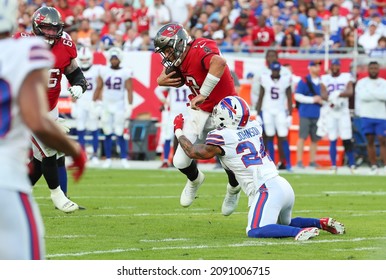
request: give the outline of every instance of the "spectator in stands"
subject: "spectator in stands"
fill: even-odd
[[[80,23],[79,30],[78,28],[77,35],[77,42],[78,46],[79,44],[86,47],[90,47],[91,45],[91,35],[94,30],[92,29],[91,29],[89,20],[86,18],[84,18]],[[73,38],[72,38],[73,40],[75,39]]]
[[[386,37],[384,36],[383,36],[379,38],[377,47],[375,49],[371,50],[369,56],[372,57],[381,57],[385,58],[386,56]]]
[[[306,27],[307,31],[311,32],[315,32],[317,30],[322,30],[322,23],[323,19],[318,16],[316,8],[313,6],[312,6],[308,8],[307,13],[307,23]]]
[[[333,35],[337,34],[337,33],[341,32],[342,29],[348,26],[348,22],[346,17],[341,15],[340,14],[340,9],[338,5],[334,4],[332,5],[331,5],[329,10],[330,10],[331,15],[329,18],[329,33]]]
[[[99,32],[102,28],[104,24],[103,18],[104,20],[105,11],[102,7],[96,4],[97,0],[88,0],[88,6],[83,12],[83,16],[84,18],[89,20],[90,22],[90,27],[94,30],[98,31]]]
[[[134,51],[139,50],[139,48],[142,42],[142,39],[139,35],[138,37],[137,31],[133,28],[129,28],[126,33],[127,38],[124,43],[123,46],[123,50],[126,51]]]
[[[285,31],[285,34],[292,34],[294,38],[294,43],[296,47],[300,46],[301,38],[300,34],[302,30],[297,28],[297,24],[295,20],[291,19],[287,22],[287,27]]]
[[[218,47],[222,53],[231,52],[233,52],[234,51],[232,45],[228,42],[230,41],[226,41],[224,37],[224,31],[222,30],[218,30],[213,33],[212,38],[215,42],[216,41]]]
[[[165,24],[170,22],[171,20],[170,14],[168,8],[163,2],[162,0],[154,0],[154,3],[150,5],[147,14],[150,20],[149,29],[149,34],[151,39],[153,39],[160,28]]]
[[[386,27],[382,21],[382,19],[381,15],[377,12],[371,15],[371,21],[373,21],[377,24],[376,33],[382,36],[382,35],[386,34]]]
[[[169,8],[171,16],[171,21],[180,23],[181,24],[186,28],[190,29],[190,18],[192,17],[193,13],[193,8],[196,2],[196,0],[164,0],[164,4]]]
[[[280,45],[282,41],[285,36],[284,27],[282,22],[281,21],[277,21],[273,26],[273,30],[275,35],[275,40],[274,45]]]
[[[111,22],[109,25],[109,29],[108,33],[104,34],[101,38],[101,42],[102,42],[104,47],[106,50],[114,46],[115,42],[115,35],[118,30],[118,27],[116,22]]]
[[[65,25],[65,28],[68,27],[72,26],[75,23],[74,18],[73,9],[70,7],[69,6],[67,0],[58,0],[56,4],[54,6],[62,16],[62,19]]]
[[[149,33],[148,31],[143,31],[140,35],[142,41],[140,45],[139,50],[144,51],[153,51],[154,49],[154,47],[153,40],[150,38]]]
[[[150,20],[147,14],[148,8],[147,3],[146,5],[146,0],[139,0],[139,8],[134,11],[133,22],[133,27],[136,28],[137,33],[140,34],[144,31],[149,31],[149,28]]]
[[[296,44],[295,34],[291,33],[289,33],[285,35],[282,40],[280,46],[284,48],[279,52],[284,53],[296,53],[297,51],[297,50],[293,48],[298,46]]]
[[[326,4],[324,0],[316,0],[315,7],[317,11],[317,14],[320,18],[325,19],[329,18],[331,15],[330,10],[326,9]]]
[[[241,13],[239,18],[237,22],[235,23],[234,28],[237,33],[240,37],[244,37],[244,36],[248,35],[247,28],[252,24],[249,24],[248,18],[249,18],[247,14],[243,13]]]
[[[100,37],[101,39],[104,35],[109,33],[110,25],[111,24],[116,24],[117,26],[117,20],[116,16],[111,12],[113,11],[106,11],[104,17],[104,25],[103,25],[101,30],[100,31]]]
[[[364,49],[367,54],[369,54],[371,50],[376,48],[378,44],[378,40],[382,36],[376,33],[377,23],[373,21],[370,21],[369,24],[368,28],[363,35],[360,36],[358,40],[359,45],[361,45]]]
[[[274,45],[275,41],[275,35],[273,29],[270,27],[266,26],[266,17],[262,15],[258,18],[259,23],[257,27],[253,28],[252,33],[252,41],[255,48],[254,52],[264,52],[264,48],[269,47]]]
[[[316,167],[316,158],[317,142],[321,139],[316,135],[317,127],[317,122],[319,118],[322,102],[320,84],[320,79],[321,61],[310,61],[308,66],[309,74],[303,79],[299,81],[295,94],[295,99],[298,103],[298,109],[300,121],[299,124],[299,136],[297,146],[297,168],[304,168],[303,157],[305,140],[306,141],[309,136],[311,138],[309,154],[310,160],[309,167]]]

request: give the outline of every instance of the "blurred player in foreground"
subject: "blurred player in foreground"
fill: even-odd
[[[47,45],[41,38],[34,37],[17,39],[9,38],[17,26],[17,1],[0,0],[0,66],[0,110],[1,114],[0,121],[0,204],[2,208],[0,215],[0,259],[7,260],[37,260],[45,258],[44,224],[37,205],[32,195],[32,188],[28,175],[27,161],[30,144],[30,133],[34,133],[44,144],[56,150],[60,150],[73,158],[73,165],[69,168],[75,168],[73,175],[76,182],[81,177],[84,171],[86,159],[85,154],[80,145],[66,137],[62,131],[48,114],[48,107],[46,95],[48,80],[48,69],[54,64],[54,58]]]
[[[205,144],[194,144],[183,134],[184,119],[182,113],[174,119],[174,130],[181,147],[188,156],[195,159],[209,159],[218,155],[223,166],[234,173],[243,190],[248,197],[249,212],[248,217],[248,224],[246,230],[248,237],[257,238],[273,238],[292,237],[300,241],[307,240],[319,235],[319,228],[334,234],[341,234],[345,233],[344,225],[331,218],[324,218],[320,219],[299,217],[291,218],[295,197],[293,189],[287,180],[279,175],[275,165],[265,150],[262,137],[262,128],[259,122],[249,120],[250,114],[248,104],[241,97],[229,96],[220,101],[213,111],[216,129],[208,133]]]

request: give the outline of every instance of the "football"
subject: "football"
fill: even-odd
[[[185,83],[185,79],[181,72],[179,68],[175,66],[170,66],[165,69],[165,73],[168,74],[174,71],[175,71],[175,74],[172,75],[172,78],[181,78],[181,83],[176,87],[180,87],[184,85]]]

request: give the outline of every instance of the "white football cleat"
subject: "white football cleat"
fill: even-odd
[[[228,183],[227,186],[227,191],[222,206],[222,213],[224,216],[228,216],[232,214],[236,209],[237,208],[240,196],[241,191],[240,193],[241,188],[240,185],[233,187]]]
[[[319,229],[315,227],[308,227],[310,228],[305,228],[300,231],[295,237],[295,240],[300,241],[305,241],[310,239],[319,235]]]
[[[196,196],[196,194],[200,186],[201,186],[205,179],[205,175],[200,171],[199,172],[198,177],[193,181],[188,180],[183,190],[180,198],[180,202],[181,206],[185,207],[189,207],[193,202]]]
[[[75,203],[68,199],[60,188],[59,186],[57,189],[53,190],[51,190],[51,198],[56,208],[66,213],[74,212],[75,211],[79,209],[79,206]]]
[[[130,165],[127,159],[122,158],[121,160],[121,164],[123,168],[127,169],[130,168]]]
[[[111,168],[112,164],[112,163],[111,159],[106,159],[103,164],[102,167],[103,168]]]

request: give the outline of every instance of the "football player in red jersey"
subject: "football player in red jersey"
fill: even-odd
[[[50,115],[57,121],[59,114],[57,106],[61,89],[61,80],[63,73],[66,77],[71,85],[69,92],[74,99],[78,99],[85,91],[87,87],[87,82],[83,74],[76,61],[77,53],[76,45],[69,37],[63,36],[63,24],[60,13],[54,7],[41,7],[33,13],[32,22],[33,33],[19,33],[13,37],[18,37],[39,36],[44,37],[45,41],[51,46],[51,50],[54,55],[56,60],[53,68],[49,70],[48,96]],[[67,175],[65,167],[65,157],[62,155],[58,155],[57,151],[48,148],[40,142],[38,138],[33,137],[33,149],[34,155],[30,165],[32,171],[30,177],[33,186],[40,178],[43,174],[51,192],[51,198],[56,208],[64,212],[72,212],[80,208],[78,205],[67,198],[66,193],[66,188],[62,190],[61,187],[66,187],[67,181]]]
[[[215,105],[226,96],[232,96],[237,95],[231,73],[214,40],[203,38],[192,39],[182,25],[175,23],[169,23],[160,28],[154,39],[155,52],[160,53],[163,58],[162,63],[166,67],[157,79],[157,83],[161,86],[167,86],[178,87],[182,78],[178,77],[172,77],[179,71],[185,80],[185,84],[190,87],[192,93],[189,97],[190,101],[189,118],[186,119],[184,130],[184,134],[192,143],[205,139],[207,132],[214,129],[212,115],[212,111]],[[179,145],[173,158],[173,165],[189,178],[188,179],[180,198],[180,203],[183,207],[187,207],[191,205],[196,196],[197,191],[204,181],[205,176],[198,168],[196,162],[187,156],[182,148]],[[225,169],[228,175],[229,182],[227,186],[227,192],[222,207],[222,213],[226,216],[230,215],[236,208],[238,203],[240,192],[240,187],[232,171]],[[175,67],[176,71],[173,71],[168,74],[164,73],[167,67]]]

